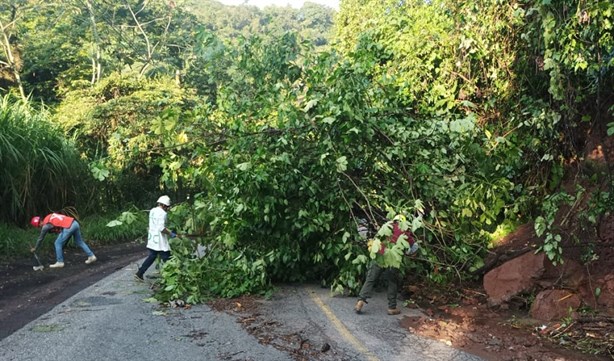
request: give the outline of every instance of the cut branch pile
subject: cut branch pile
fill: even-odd
[[[602,315],[595,316],[582,316],[568,324],[564,323],[556,325],[547,332],[542,335],[551,341],[580,351],[589,354],[614,357],[614,318]]]

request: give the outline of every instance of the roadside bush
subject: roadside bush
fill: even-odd
[[[83,236],[89,241],[98,245],[106,245],[115,244],[147,239],[148,215],[147,211],[131,211],[129,220],[121,217],[129,212],[123,212],[122,214],[110,213],[103,215],[94,215],[83,218],[81,223]],[[118,223],[112,223],[118,219],[122,219],[125,221]]]
[[[134,204],[143,205],[156,196],[161,174],[159,165],[160,159],[167,151],[162,136],[173,125],[172,120],[159,116],[166,113],[181,114],[182,110],[191,107],[194,103],[189,90],[183,89],[171,78],[161,76],[153,79],[139,77],[135,74],[112,73],[93,86],[68,92],[61,104],[57,107],[54,120],[68,134],[74,137],[81,152],[91,160],[90,170],[97,182],[97,192],[92,195],[92,201],[102,212],[115,211],[119,205]]]

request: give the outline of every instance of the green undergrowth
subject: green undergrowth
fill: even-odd
[[[141,238],[146,238],[147,234],[148,220],[148,213],[144,211],[136,211],[130,213],[133,217],[130,222],[126,222],[110,227],[109,224],[118,218],[118,213],[111,213],[104,215],[94,215],[86,217],[82,221],[82,233],[85,238],[94,242],[99,245],[106,245],[129,242]],[[124,212],[119,215],[120,219],[122,214],[126,213]]]

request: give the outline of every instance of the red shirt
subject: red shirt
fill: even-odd
[[[51,224],[55,227],[68,228],[73,224],[74,218],[65,215],[54,213],[47,215],[44,219],[42,223],[43,225],[47,224]]]
[[[412,232],[408,230],[405,231],[401,230],[397,222],[393,222],[393,228],[392,235],[390,241],[392,243],[396,244],[397,241],[400,236],[404,234],[405,235],[410,246],[412,246],[415,242]],[[379,252],[380,254],[384,254],[385,248],[385,246],[382,242],[381,248]]]

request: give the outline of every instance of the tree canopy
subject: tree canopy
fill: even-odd
[[[178,200],[170,217],[176,228],[199,236],[198,243],[206,246],[208,257],[195,257],[195,242],[184,238],[173,245],[173,258],[164,268],[160,298],[186,297],[193,303],[210,294],[228,296],[269,291],[271,282],[316,279],[338,291],[355,291],[369,259],[441,282],[470,277],[480,266],[494,236],[528,220],[536,220],[546,240],[542,248],[553,261],[560,255],[560,235],[550,226],[565,164],[580,155],[585,133],[595,131],[614,133],[612,118],[614,93],[612,21],[614,5],[609,1],[498,1],[342,1],[339,12],[308,2],[301,9],[281,8],[227,7],[213,1],[186,2],[136,1],[111,2],[11,0],[0,5],[3,54],[0,58],[0,86],[23,99],[36,99],[51,105],[52,121],[70,135],[94,178],[102,183],[96,200],[108,206],[126,203],[144,204],[162,189]],[[418,262],[403,264],[404,243],[379,252],[389,233],[388,220],[401,214],[404,225],[423,243]],[[371,248],[357,236],[357,219],[367,219],[375,234]],[[600,170],[594,178],[610,188],[603,202],[610,202],[612,176]]]

